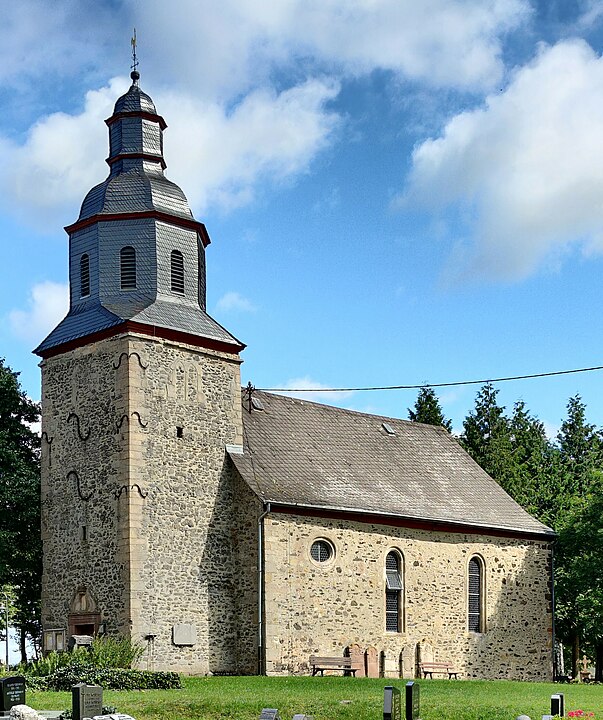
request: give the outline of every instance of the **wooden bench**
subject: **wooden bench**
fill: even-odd
[[[446,662],[424,662],[420,664],[420,672],[425,680],[429,674],[431,679],[433,679],[433,673],[440,674],[447,674],[449,681],[453,677],[458,680],[458,672],[452,668],[452,663]]]
[[[312,676],[314,676],[320,672],[321,676],[324,676],[324,670],[339,670],[346,674],[351,673],[354,677],[357,670],[357,668],[352,667],[352,659],[348,657],[327,657],[311,656],[309,662],[312,667]]]

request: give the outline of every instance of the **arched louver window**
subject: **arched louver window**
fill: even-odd
[[[184,261],[182,253],[177,250],[173,250],[171,254],[171,291],[177,293],[184,294]]]
[[[391,632],[401,632],[402,628],[402,594],[403,588],[401,568],[401,557],[396,551],[390,551],[386,558],[386,587],[385,594],[386,616],[386,631]]]
[[[483,596],[483,566],[481,560],[476,557],[470,558],[468,569],[468,630],[471,632],[484,632]]]
[[[121,248],[120,256],[121,289],[134,289],[137,287],[136,280],[136,252],[134,248],[130,246]]]
[[[90,296],[90,263],[88,254],[83,254],[80,259],[80,297],[83,298]]]

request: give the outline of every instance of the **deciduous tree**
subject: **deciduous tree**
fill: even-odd
[[[5,365],[4,359],[0,359],[0,510],[2,517],[0,525],[0,585],[8,585],[15,589],[15,613],[14,622],[19,631],[22,656],[24,655],[27,635],[34,636],[38,632],[41,571],[40,508],[39,436],[32,430],[31,425],[39,421],[39,408],[22,390],[18,381],[18,375]]]

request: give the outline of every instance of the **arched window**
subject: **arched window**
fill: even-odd
[[[171,252],[171,291],[177,293],[184,294],[184,261],[182,253],[176,249]]]
[[[136,280],[136,252],[134,248],[130,246],[121,248],[120,256],[121,289],[134,289],[137,287]]]
[[[83,254],[80,259],[80,298],[88,297],[90,294],[90,269],[89,254]]]
[[[480,633],[485,631],[484,612],[484,581],[483,562],[481,558],[475,556],[470,559],[468,567],[468,631],[473,632]]]
[[[385,597],[386,615],[386,631],[391,632],[402,632],[402,616],[403,612],[402,595],[403,590],[402,573],[402,559],[399,553],[395,551],[390,551],[386,557],[385,569],[386,581]]]

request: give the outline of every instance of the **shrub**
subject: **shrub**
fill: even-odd
[[[141,658],[145,651],[145,647],[125,637],[114,638],[110,636],[94,637],[89,654],[92,664],[97,667],[110,668],[130,668]]]
[[[171,672],[158,672],[134,670],[115,668],[97,668],[90,665],[64,667],[46,678],[48,690],[65,691],[71,690],[72,686],[80,682],[88,684],[100,685],[106,689],[121,690],[152,689],[177,689],[182,687],[179,674]]]

